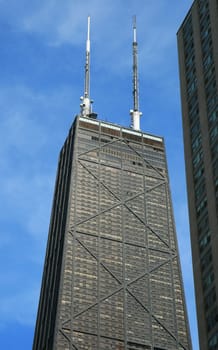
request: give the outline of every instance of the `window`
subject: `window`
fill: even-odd
[[[204,75],[205,79],[205,84],[207,84],[211,78],[212,77],[213,77],[215,73],[214,74],[215,70],[214,66],[211,66],[205,73]]]
[[[203,153],[202,150],[198,150],[200,151],[194,156],[192,161],[194,169],[195,168],[196,168],[200,162],[203,157]]]
[[[204,232],[208,231],[209,221],[208,217],[208,213],[206,212],[202,218],[198,221],[198,229],[199,237]]]
[[[218,144],[216,141],[211,148],[211,154],[212,160],[216,158],[218,154]]]
[[[194,139],[196,137],[200,130],[200,123],[198,118],[191,128],[191,133],[190,131],[191,139]]]
[[[208,11],[208,4],[207,0],[198,0],[198,3],[199,13],[201,17]]]
[[[210,54],[209,52],[205,58],[204,58],[203,62],[203,66],[205,70],[213,63],[213,56],[211,51]]]
[[[207,206],[207,199],[208,198],[204,197],[197,206],[196,210],[197,214],[197,217],[199,217]]]
[[[199,121],[199,109],[197,103],[196,105],[197,99],[197,94],[195,94],[191,99],[189,102],[189,116],[190,124],[195,123],[193,122]]]
[[[212,284],[214,280],[214,273],[212,269],[208,274],[207,273],[205,277],[204,275],[203,282],[203,290],[206,291]]]
[[[208,333],[210,331],[217,325],[218,321],[218,310],[216,306],[210,313],[207,318],[207,329]]]
[[[212,109],[213,109],[217,102],[217,95],[215,95],[207,99],[207,107],[209,113]]]
[[[198,149],[201,144],[201,134],[199,134],[194,140],[192,143],[192,151],[193,153],[197,150],[195,149]]]
[[[208,346],[209,350],[217,350],[218,348],[218,332],[216,333],[209,339]]]
[[[197,80],[195,77],[194,80],[188,83],[187,90],[188,96],[189,96],[196,90],[197,84]]]
[[[184,46],[187,47],[187,46],[191,40],[192,38],[192,15],[190,14],[188,18],[187,17],[185,24],[184,22],[183,31]]]
[[[196,186],[203,177],[204,173],[204,168],[202,164],[201,165],[198,169],[194,174],[194,182]]]
[[[205,192],[205,183],[204,178],[200,183],[195,186],[195,197],[196,201],[200,199],[200,198]]]
[[[212,255],[211,248],[201,259],[201,266],[202,272],[208,267],[209,267],[212,261]]]
[[[185,65],[187,70],[192,66],[193,66],[195,59],[195,55],[193,54],[190,58],[189,55],[185,61]]]
[[[200,21],[200,25],[201,33],[206,29],[204,28],[208,28],[210,25],[210,18],[209,13],[205,16],[201,17]]]
[[[190,114],[193,114],[193,111],[194,109],[197,110],[196,105],[198,101],[198,99],[197,92],[194,94],[193,94],[188,103],[188,106]],[[190,118],[191,120],[191,115]],[[196,114],[195,115],[196,117]]]
[[[208,117],[209,124],[211,124],[217,121],[218,119],[218,111],[216,110],[215,110],[209,114]]]
[[[151,348],[151,346],[149,345],[145,345],[133,342],[129,342],[128,340],[127,345],[127,349],[130,350],[150,350]],[[154,349],[156,349],[155,347]]]
[[[187,71],[186,73],[186,77],[187,83],[188,83],[196,77],[196,70],[194,66],[193,69]]]
[[[206,28],[206,29],[202,31],[201,35],[202,39],[208,38],[209,34],[210,36],[211,29],[210,28]]]
[[[216,92],[216,82],[214,78],[213,80],[211,80],[209,84],[207,84],[206,88],[205,92],[206,90],[206,97],[208,98],[210,96],[214,95]]]
[[[216,137],[218,134],[218,125],[216,125],[210,132],[210,141],[213,142],[213,141]]]
[[[206,311],[213,306],[216,300],[216,292],[214,287],[207,295],[205,298],[205,307]]]
[[[203,251],[207,246],[210,242],[211,238],[211,236],[210,231],[207,231],[204,235],[200,237],[199,242],[200,253],[203,252]]]
[[[193,40],[189,40],[191,41],[188,41],[185,49],[185,60],[189,57],[194,54],[194,44]]]

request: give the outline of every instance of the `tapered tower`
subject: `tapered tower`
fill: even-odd
[[[119,350],[191,350],[191,346],[183,290],[172,208],[164,143],[164,139],[141,131],[94,119],[82,109],[81,113],[75,119],[60,154],[53,204],[40,300],[33,349],[38,350]]]

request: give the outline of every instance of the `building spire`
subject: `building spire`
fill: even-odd
[[[142,114],[139,110],[139,97],[138,78],[138,56],[137,45],[138,47],[137,41],[136,22],[136,16],[134,16],[133,19],[133,45],[132,43],[133,51],[133,110],[130,110],[131,120],[131,127],[136,130],[140,130],[140,117]]]
[[[91,109],[91,105],[93,101],[90,98],[90,16],[88,16],[88,28],[87,32],[86,49],[86,53],[85,72],[85,79],[84,94],[85,95],[80,98],[82,102],[81,103],[80,105],[81,109],[81,115],[86,117],[90,117],[92,113]]]

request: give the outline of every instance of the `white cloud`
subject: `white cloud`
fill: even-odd
[[[18,3],[23,10],[18,17],[13,15],[6,11],[9,21],[25,32],[37,34],[50,45],[60,45],[64,44],[77,45],[85,48],[87,15],[91,15],[91,20],[92,44],[95,51],[92,55],[96,61],[99,68],[104,66],[105,70],[113,71],[119,74],[119,71],[129,67],[131,59],[132,23],[132,15],[137,14],[138,30],[138,35],[140,46],[140,61],[144,67],[142,71],[145,74],[150,74],[151,68],[161,63],[169,58],[168,51],[175,44],[176,38],[175,33],[181,21],[181,13],[186,11],[192,0],[185,0],[186,6],[182,3],[174,3],[170,0],[153,1],[149,0],[126,0],[125,6],[123,0],[76,0],[72,1],[50,0],[33,5],[30,10],[25,0]],[[163,70],[164,64],[161,69],[159,75]],[[156,72],[152,70],[153,75]]]

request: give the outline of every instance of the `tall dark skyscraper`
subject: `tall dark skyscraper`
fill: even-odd
[[[140,131],[140,114],[138,107],[136,27],[134,27],[133,55],[134,61],[133,76],[134,108],[131,112],[133,128],[128,128],[98,120],[91,110],[89,94],[89,57],[90,53],[89,28],[86,50],[86,68],[85,91],[81,106],[81,114],[76,117],[60,153],[42,285],[33,350],[190,350],[191,346],[181,275],[169,185],[164,143],[163,138],[151,135]]]
[[[218,81],[218,0],[195,0],[178,32],[178,40],[180,71],[184,140],[189,210],[191,238],[198,320],[200,345],[201,350],[211,350],[218,349],[218,266],[217,259],[218,253],[218,91],[217,87]]]

